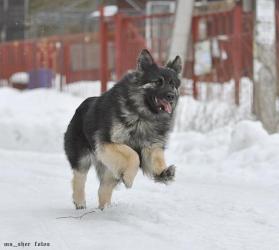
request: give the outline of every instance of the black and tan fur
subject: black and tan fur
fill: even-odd
[[[85,187],[86,177],[90,166],[94,165],[100,182],[99,191],[99,208],[103,208],[110,204],[113,189],[119,182],[123,182],[127,188],[131,188],[139,167],[147,175],[159,182],[167,182],[173,180],[175,172],[175,166],[168,167],[164,158],[164,150],[168,133],[172,126],[174,112],[178,99],[178,89],[180,82],[178,75],[181,70],[181,61],[178,56],[165,67],[159,67],[147,50],[143,50],[139,55],[137,68],[134,72],[126,74],[114,87],[99,97],[92,97],[85,100],[77,109],[66,131],[64,145],[66,154],[73,170],[73,200],[77,209],[85,208]]]

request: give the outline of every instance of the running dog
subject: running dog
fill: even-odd
[[[147,49],[143,49],[139,56],[136,70],[127,74],[108,91],[104,93],[99,97],[92,97],[85,100],[77,109],[67,128],[64,139],[65,152],[73,170],[73,178],[72,182],[73,192],[73,201],[77,209],[82,209],[86,207],[85,194],[85,184],[88,171],[91,165],[94,165],[100,182],[98,193],[99,197],[99,208],[103,209],[110,204],[113,190],[119,182],[123,182],[127,188],[131,188],[139,167],[148,176],[159,182],[166,183],[173,180],[175,175],[175,167],[172,165],[168,167],[164,158],[164,150],[169,132],[172,127],[175,110],[179,96],[178,89],[180,85],[179,74],[181,70],[181,58],[177,56],[164,67],[158,66]]]

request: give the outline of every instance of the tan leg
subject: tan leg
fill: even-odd
[[[72,198],[73,196],[73,201],[76,207],[76,209],[82,209],[86,208],[85,191],[85,184],[88,172],[80,172],[76,170],[73,170],[73,178],[72,183],[73,193]]]
[[[98,189],[99,201],[99,208],[102,209],[103,209],[111,203],[111,198],[114,187],[117,185],[118,181],[118,180],[114,178],[113,174],[108,170],[107,170],[104,175],[100,183],[99,190]]]
[[[122,178],[125,185],[129,188],[132,186],[135,177],[139,168],[140,161],[137,153],[133,149],[126,145],[122,144],[117,144],[114,143],[110,144],[106,144],[97,149],[97,157],[113,174],[116,179]]]
[[[143,168],[148,174],[153,175],[158,175],[162,173],[167,167],[166,162],[165,164],[164,152],[162,148],[156,147],[152,147],[148,148],[144,148],[142,151],[143,167]]]
[[[142,151],[142,167],[144,172],[153,177],[155,177],[155,180],[161,182],[166,182],[172,180],[173,180],[175,173],[175,167],[173,166],[167,167],[167,165],[165,161],[164,152],[162,148],[157,146],[152,146],[154,147],[144,148]]]

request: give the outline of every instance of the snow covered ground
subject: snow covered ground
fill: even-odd
[[[36,90],[21,92],[7,88],[0,88],[0,196],[2,201],[0,209],[0,249],[8,249],[4,243],[31,243],[24,249],[38,249],[34,247],[35,241],[49,243],[51,247],[39,247],[45,249],[83,249],[189,249],[193,250],[240,249],[250,250],[278,249],[279,243],[279,153],[279,134],[269,135],[264,131],[260,123],[247,120],[250,116],[244,105],[238,109],[223,102],[200,103],[188,97],[182,98],[178,107],[179,115],[166,152],[167,163],[177,165],[177,174],[175,182],[167,186],[153,182],[139,172],[132,189],[128,190],[121,184],[114,193],[112,207],[100,212],[97,208],[97,191],[98,185],[94,171],[90,172],[86,187],[87,197],[88,213],[81,218],[56,218],[71,216],[75,217],[84,214],[84,211],[76,211],[72,205],[70,187],[71,171],[62,150],[62,139],[66,126],[74,111],[83,98],[51,90]]]

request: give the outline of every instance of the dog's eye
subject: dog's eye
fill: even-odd
[[[164,82],[163,78],[159,78],[156,82],[156,83],[158,86],[162,86],[164,83]]]
[[[176,83],[172,80],[171,79],[169,83],[171,87],[173,87],[177,88]]]
[[[171,80],[169,83],[171,86],[176,88],[177,90],[180,84],[180,82],[178,82]]]

